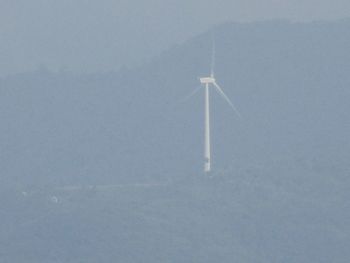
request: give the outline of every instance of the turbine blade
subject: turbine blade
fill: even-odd
[[[220,87],[215,81],[214,83],[213,83],[215,87],[218,92],[226,101],[231,107],[240,119],[241,118],[242,118],[240,113],[232,102],[228,97],[223,91]]]
[[[179,101],[182,103],[186,102],[188,100],[196,94],[196,93],[203,87],[199,86],[195,89],[191,92],[191,93],[181,100]]]
[[[210,71],[211,77],[214,77],[215,59],[216,54],[215,41],[213,36],[212,38],[212,51],[211,66],[211,73]]]

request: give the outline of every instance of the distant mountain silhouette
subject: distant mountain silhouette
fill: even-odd
[[[225,24],[165,52],[150,63],[138,68],[114,73],[90,75],[74,75],[41,71],[17,75],[1,80],[0,114],[1,120],[2,152],[1,165],[4,176],[10,181],[31,183],[47,181],[52,183],[115,182],[153,178],[176,177],[183,174],[200,173],[202,169],[203,113],[203,92],[185,103],[180,100],[199,85],[198,77],[208,74],[211,54],[211,36],[214,31],[217,49],[216,68],[217,79],[231,99],[235,101],[243,116],[243,120],[237,120],[228,107],[213,94],[212,132],[213,140],[213,169],[219,170],[231,167],[233,162],[245,166],[253,160],[267,160],[286,156],[296,158],[326,156],[330,158],[349,158],[349,97],[350,39],[348,35],[350,22],[296,24],[282,21],[246,24]]]
[[[0,165],[1,169],[0,204],[0,262],[7,262],[225,262],[347,262],[349,256],[349,210],[350,104],[350,21],[301,24],[281,21],[246,24],[225,24],[169,50],[142,67],[109,73],[90,75],[76,75],[66,72],[54,73],[43,70],[15,75],[0,80]],[[212,33],[216,41],[216,79],[244,116],[240,121],[224,102],[212,92],[213,175],[209,177],[203,176],[203,92],[184,102],[184,97],[199,85],[198,77],[209,73]],[[116,187],[83,187],[96,184],[141,185],[154,182],[154,187]],[[58,192],[54,188],[67,185],[66,189],[84,189]]]

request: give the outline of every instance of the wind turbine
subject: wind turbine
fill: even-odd
[[[211,71],[209,77],[201,77],[200,79],[201,87],[205,86],[204,87],[205,91],[205,109],[204,142],[204,172],[208,174],[211,170],[211,149],[210,126],[210,101],[209,94],[210,96],[209,89],[213,87],[229,105],[232,108],[239,118],[242,118],[239,112],[231,101],[221,88],[217,83],[214,75],[215,57],[215,43],[213,42],[212,58],[211,65]]]

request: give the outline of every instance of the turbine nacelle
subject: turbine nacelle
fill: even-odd
[[[202,77],[201,79],[200,77],[200,82],[203,84],[214,84],[215,82],[215,78],[213,77]]]

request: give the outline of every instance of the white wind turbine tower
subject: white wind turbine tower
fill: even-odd
[[[210,103],[209,92],[209,88],[214,88],[231,107],[235,112],[240,119],[241,115],[240,114],[234,105],[217,83],[214,75],[215,57],[215,45],[213,41],[212,63],[211,64],[211,72],[209,77],[204,77],[200,78],[200,83],[204,86],[205,90],[205,124],[204,129],[205,127],[204,138],[204,172],[208,174],[211,170],[211,148],[210,127],[210,108],[209,101]]]

